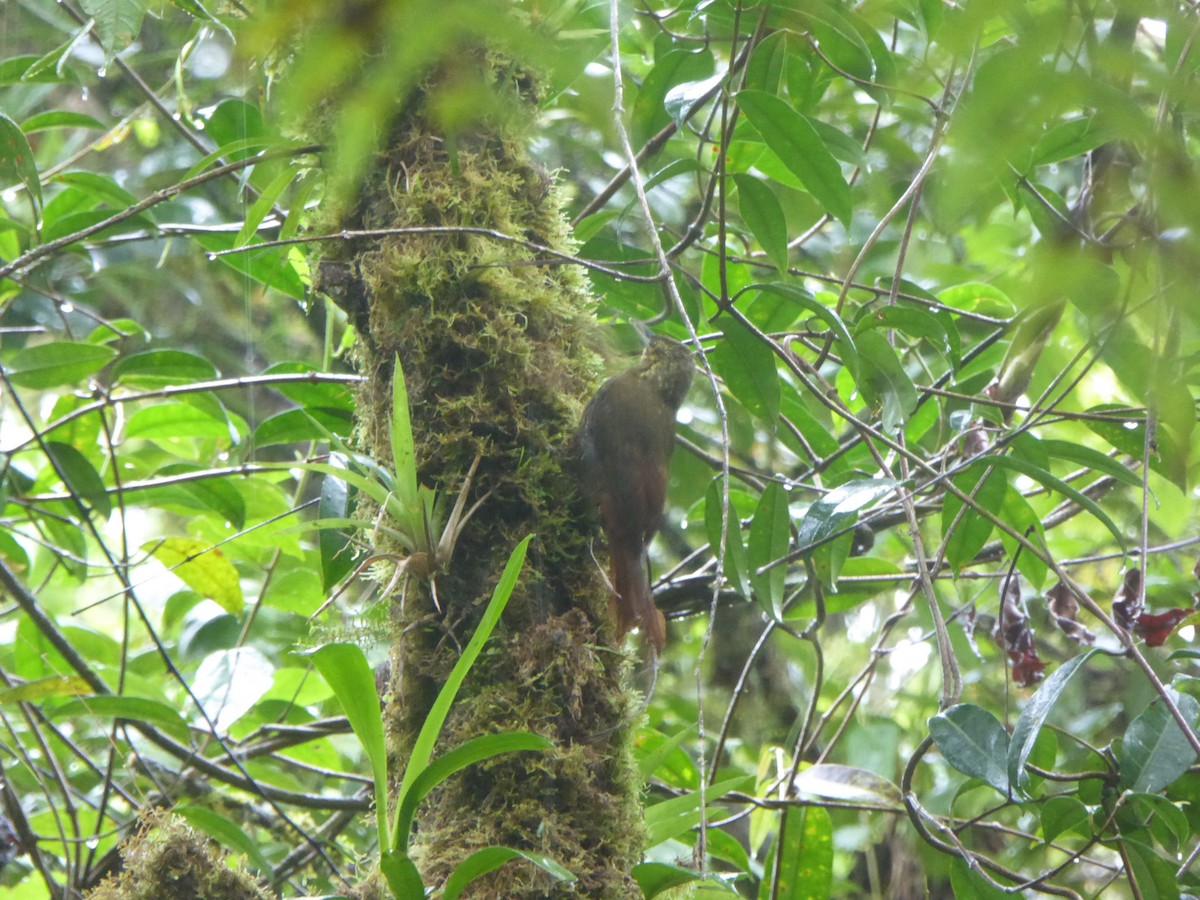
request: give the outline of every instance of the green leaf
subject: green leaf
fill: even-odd
[[[252,839],[228,817],[205,807],[190,805],[174,805],[171,810],[174,814],[182,816],[189,824],[210,836],[228,849],[245,855],[252,865],[260,874],[269,875],[273,872],[273,867],[262,852],[257,842]]]
[[[699,873],[681,866],[655,862],[645,862],[634,866],[632,874],[642,892],[644,898],[649,900],[671,889],[682,885],[700,881],[702,877]]]
[[[750,597],[750,592],[748,579],[749,572],[746,549],[737,512],[733,507],[732,495],[726,530],[726,538],[723,573],[728,580],[743,597]],[[715,554],[721,546],[721,537],[723,513],[723,494],[721,484],[721,477],[717,477],[710,484],[705,496],[705,517],[706,535]]]
[[[1052,126],[1038,139],[1031,152],[1030,168],[1060,162],[1089,152],[1112,139],[1108,130],[1097,126],[1095,117],[1083,116],[1066,120]]]
[[[1161,851],[1142,842],[1126,838],[1121,841],[1129,866],[1128,878],[1138,886],[1136,896],[1146,900],[1179,900],[1181,895],[1176,875],[1176,864],[1165,859]]]
[[[287,247],[277,248],[252,249],[217,257],[219,262],[252,279],[297,300],[304,300],[308,289],[298,265],[301,257],[293,254]],[[213,253],[234,248],[235,234],[207,231],[193,237],[208,252]]]
[[[1009,736],[995,716],[987,710],[972,704],[959,704],[931,718],[928,723],[930,734],[948,763],[958,771],[986,782],[1007,798],[1011,790],[1008,772]]]
[[[137,197],[119,185],[113,177],[99,173],[79,171],[61,172],[54,176],[54,181],[68,185],[91,198],[116,210],[120,210],[138,203]],[[47,209],[55,204],[52,200]]]
[[[93,690],[89,683],[80,676],[51,675],[46,677],[33,680],[0,690],[0,704],[5,705],[44,700],[53,697],[88,695],[93,694]]]
[[[211,380],[218,377],[218,372],[210,361],[194,353],[173,349],[159,349],[123,356],[112,366],[112,380],[114,384],[119,382],[144,388],[153,388]]]
[[[856,384],[864,399],[873,409],[881,413],[881,424],[884,431],[894,433],[907,421],[917,407],[918,397],[914,385],[904,369],[895,351],[883,336],[872,330],[857,334],[858,368],[855,378]]]
[[[76,342],[56,341],[27,347],[14,354],[6,369],[9,380],[15,385],[36,389],[42,389],[76,384],[100,370],[117,354],[111,347]]]
[[[947,492],[943,504],[941,523],[943,538],[946,542],[946,561],[956,572],[971,561],[985,545],[994,528],[993,520],[962,501],[955,495]],[[952,478],[952,483],[975,502],[978,508],[995,514],[1001,507],[1007,492],[1008,485],[1005,473],[985,463],[974,463]]]
[[[1118,756],[1121,787],[1137,793],[1155,793],[1167,787],[1183,774],[1197,759],[1196,752],[1161,698],[1153,703],[1133,720],[1126,731]],[[1168,689],[1177,706],[1194,730],[1200,720],[1200,702],[1191,696]]]
[[[168,507],[173,503],[189,509],[214,513],[236,530],[240,530],[245,526],[246,512],[246,499],[236,485],[246,482],[234,482],[229,479],[209,477],[183,480],[182,476],[203,473],[209,471],[199,465],[188,463],[172,463],[155,471],[154,478],[168,483],[140,491],[136,496],[140,505],[152,507],[157,506]]]
[[[353,427],[353,416],[345,410],[310,407],[302,409],[290,409],[264,419],[254,431],[254,445],[261,447],[281,444],[319,441],[330,433],[348,435]]]
[[[714,368],[723,379],[733,397],[745,407],[747,411],[756,416],[773,429],[779,414],[781,390],[780,378],[776,369],[776,357],[771,348],[761,341],[734,319],[722,318],[721,325],[724,338],[709,355]]]
[[[414,743],[397,796],[397,823],[400,810],[415,782],[429,765],[430,758],[435,743],[459,689],[497,623],[516,584],[532,535],[528,535],[514,548],[472,637],[436,698]],[[393,828],[393,848],[397,853],[407,847],[409,834]]]
[[[273,384],[271,388],[298,405],[307,407],[353,411],[355,406],[351,384],[310,380],[304,376],[316,375],[322,371],[314,366],[301,362],[279,362],[264,370],[264,375],[297,375],[294,381]]]
[[[632,106],[631,123],[635,145],[641,145],[667,124],[671,115],[665,104],[667,92],[673,89],[685,94],[685,85],[698,83],[712,75],[714,65],[711,51],[707,48],[699,50],[673,48],[671,40],[656,41],[654,65],[643,79]]]
[[[417,808],[427,794],[450,776],[473,764],[500,754],[521,751],[547,750],[554,746],[549,740],[539,735],[525,731],[518,731],[484,735],[467,741],[433,760],[413,779],[397,811],[397,835],[409,835]]]
[[[147,0],[80,0],[80,7],[86,15],[95,19],[96,32],[109,60],[127,47],[138,37],[147,8]]]
[[[808,119],[779,97],[762,91],[744,90],[735,95],[738,105],[769,147],[827,211],[849,228],[852,212],[851,192],[838,164]]]
[[[771,869],[770,876],[763,879],[759,894],[760,900],[769,897],[781,900],[804,900],[829,897],[832,885],[833,857],[832,822],[828,811],[821,807],[787,808],[782,814],[781,832],[777,840],[782,846],[782,852],[770,851]]]
[[[873,328],[893,329],[911,337],[925,339],[956,368],[959,364],[961,344],[960,336],[952,321],[945,320],[925,310],[903,306],[885,306],[871,311],[857,322],[855,328],[856,333]]]
[[[6,115],[0,112],[0,184],[8,185],[17,182],[21,183],[29,194],[35,213],[41,208],[42,200],[40,177],[32,150],[20,126]]]
[[[778,564],[763,573],[758,570],[781,559],[786,553],[790,543],[790,516],[786,491],[776,482],[770,482],[763,492],[752,520],[747,547],[747,559],[749,570],[749,579],[761,609],[777,621],[781,613],[787,566]]]
[[[820,302],[804,289],[792,284],[774,283],[753,283],[744,290],[756,290],[781,296],[801,306],[824,320],[830,327],[839,342],[843,360],[852,371],[856,369],[858,352],[854,340],[842,319],[838,315],[834,309]]]
[[[1123,535],[1108,515],[1089,497],[1044,469],[1017,456],[1007,455],[1005,456],[990,456],[988,460],[990,464],[1011,469],[1029,477],[1067,497],[1085,509],[1105,525],[1123,551],[1125,546],[1125,540]]]
[[[749,174],[740,173],[733,176],[737,187],[740,212],[745,223],[781,274],[786,274],[788,267],[788,235],[786,219],[781,204],[769,187],[759,179]]]
[[[835,488],[811,504],[800,525],[798,543],[801,548],[811,547],[835,534],[851,527],[857,522],[858,511],[896,490],[898,483],[890,479],[860,479],[848,482]]]
[[[1171,800],[1157,794],[1139,794],[1131,793],[1126,795],[1126,800],[1133,804],[1141,821],[1145,824],[1157,843],[1172,854],[1179,853],[1191,837],[1192,829],[1187,815]]]
[[[302,171],[296,167],[280,171],[255,200],[246,211],[243,223],[234,241],[234,246],[244,246],[251,241],[263,220],[272,210],[277,200]]]
[[[645,845],[648,850],[668,840],[680,837],[698,824],[701,818],[700,790],[694,790],[654,804],[646,808],[644,815],[647,835]],[[730,791],[754,791],[754,780],[753,776],[735,776],[707,787],[704,798],[708,804],[713,804]]]
[[[43,57],[36,55],[20,55],[0,62],[0,85],[9,85],[21,83],[60,83],[79,84],[81,80],[75,68],[67,67],[60,71],[54,66],[40,66]],[[67,41],[61,46],[66,47],[71,42]]]
[[[1090,650],[1063,663],[1046,680],[1029,700],[1016,723],[1009,743],[1007,771],[1009,785],[1016,787],[1021,785],[1025,776],[1025,765],[1032,751],[1040,729],[1062,693],[1074,675],[1097,650]]]
[[[126,424],[126,436],[130,438],[141,438],[163,440],[185,440],[193,438],[215,438],[231,442],[232,438],[229,421],[219,416],[220,409],[203,409],[195,402],[167,402],[141,408],[128,417]]]
[[[49,711],[50,718],[71,720],[84,716],[94,716],[106,719],[118,719],[144,722],[155,725],[179,740],[187,741],[190,734],[190,729],[175,707],[154,699],[131,696],[94,695],[83,699],[73,700]]]
[[[418,509],[418,498],[415,450],[410,413],[410,405],[400,358],[397,354],[394,359],[394,367],[392,383],[392,402],[391,439],[396,493],[401,507],[405,510],[414,511]]]
[[[354,530],[349,528],[330,528],[320,528],[318,536],[322,576],[323,593],[327,593],[351,572],[355,564],[355,554],[352,543]],[[350,511],[351,492],[346,482],[339,478],[328,475],[323,478],[318,506],[318,519],[346,518]]]
[[[1037,439],[1027,433],[1021,436],[1023,440],[1036,440],[1041,453],[1053,458],[1063,459],[1112,477],[1121,482],[1134,487],[1141,487],[1142,479],[1117,461],[1091,448],[1074,442],[1048,439]]]
[[[1069,831],[1086,838],[1091,836],[1091,816],[1087,808],[1077,797],[1064,795],[1048,798],[1041,808],[1041,822],[1043,839],[1048,843],[1052,842],[1060,835]]]
[[[543,855],[501,846],[491,846],[475,851],[458,865],[447,880],[443,889],[443,900],[456,900],[470,883],[479,877],[498,868],[513,859],[523,859],[534,864],[561,882],[570,883],[576,880],[575,875],[555,861]]]
[[[29,116],[21,123],[21,127],[26,135],[38,131],[56,128],[81,128],[103,130],[106,126],[91,116],[79,112],[64,110],[49,110]]]
[[[1001,319],[1012,318],[1016,313],[1016,307],[1006,293],[994,285],[976,282],[968,282],[948,288],[938,293],[937,298],[941,303],[959,310]]]
[[[244,601],[237,570],[220,549],[214,547],[203,541],[180,537],[171,537],[142,543],[141,549],[154,557],[196,592],[212,600],[228,612],[235,614],[241,611]]]
[[[374,786],[378,838],[382,847],[389,847],[388,806],[387,752],[379,698],[374,675],[362,650],[356,644],[332,643],[321,646],[308,654],[314,665],[336,696],[371,764]]]
[[[1014,895],[1006,892],[992,884],[979,872],[960,857],[956,857],[953,861],[951,872],[951,884],[955,900],[1010,900]]]
[[[425,888],[419,872],[409,857],[403,853],[385,849],[380,856],[380,868],[383,873],[395,900],[419,900],[425,896]]]
[[[51,441],[46,443],[46,451],[54,463],[55,469],[60,475],[67,489],[106,519],[111,514],[112,504],[105,485],[99,473],[90,461],[74,447],[68,444]]]

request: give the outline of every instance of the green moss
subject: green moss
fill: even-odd
[[[142,816],[136,831],[126,842],[122,850],[123,871],[107,879],[87,895],[88,900],[257,900],[275,896],[259,885],[252,875],[240,869],[231,869],[212,840],[187,826],[182,819],[165,811],[149,809]]]

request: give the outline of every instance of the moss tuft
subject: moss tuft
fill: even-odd
[[[208,837],[192,829],[179,817],[161,810],[151,809],[143,812],[136,831],[125,843],[122,852],[124,870],[108,878],[87,895],[88,900],[250,900],[275,896],[260,886],[254,876],[242,870],[230,868],[215,843]]]

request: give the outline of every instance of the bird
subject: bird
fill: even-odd
[[[666,642],[665,619],[654,603],[650,587],[647,548],[662,522],[670,461],[675,442],[676,417],[694,377],[693,355],[684,345],[668,337],[652,334],[638,363],[604,382],[582,413],[577,439],[583,490],[598,509],[610,553],[613,595],[609,598],[619,643],[632,627],[640,624],[644,637],[660,654]]]

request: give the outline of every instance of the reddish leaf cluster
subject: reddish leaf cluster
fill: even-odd
[[[1175,608],[1159,613],[1145,612],[1141,569],[1133,568],[1127,571],[1122,586],[1113,599],[1112,607],[1115,620],[1123,628],[1143,638],[1149,647],[1162,646],[1178,625],[1197,611],[1195,606],[1189,609]]]
[[[1030,686],[1041,680],[1044,674],[1045,664],[1038,658],[1032,629],[1023,607],[1019,582],[1015,574],[1011,572],[1002,584],[1000,612],[993,635],[1006,652],[1013,665],[1013,678],[1020,686]]]

